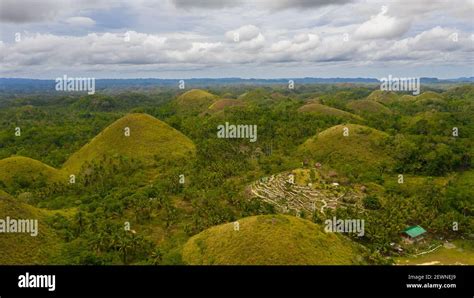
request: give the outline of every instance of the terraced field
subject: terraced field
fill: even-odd
[[[316,211],[323,213],[328,209],[335,209],[341,207],[360,205],[362,194],[357,192],[351,187],[339,185],[339,183],[326,181],[321,179],[306,183],[297,183],[297,177],[294,183],[289,182],[291,175],[296,175],[291,172],[286,172],[277,175],[273,175],[269,177],[265,177],[253,183],[250,187],[251,195],[276,207],[277,210],[282,213],[293,213],[298,215],[302,212],[310,214]]]

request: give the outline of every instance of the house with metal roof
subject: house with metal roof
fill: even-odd
[[[414,226],[412,226],[405,229],[402,233],[402,237],[404,238],[405,242],[410,243],[417,242],[423,239],[424,239],[424,237],[427,232],[425,229],[418,225]]]

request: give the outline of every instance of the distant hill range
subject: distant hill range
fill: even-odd
[[[318,78],[306,77],[303,78],[256,79],[228,78],[199,78],[185,79],[186,88],[195,87],[207,87],[219,85],[259,85],[288,84],[288,80],[293,80],[297,84],[339,84],[343,83],[356,84],[378,84],[379,80],[375,78]],[[95,83],[96,90],[113,89],[128,89],[178,86],[180,79],[139,78],[141,79],[97,79]],[[32,92],[40,92],[55,91],[55,80],[26,79],[22,78],[0,78],[0,91],[27,93]],[[436,78],[422,77],[420,83],[425,84],[469,83],[474,82],[474,77],[465,77],[450,79],[440,79]]]

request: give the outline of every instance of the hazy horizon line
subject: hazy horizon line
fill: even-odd
[[[122,77],[118,78],[110,77],[103,77],[99,78],[97,77],[91,76],[87,78],[93,78],[97,80],[170,80],[168,81],[175,80],[224,80],[228,79],[247,80],[277,80],[300,79],[322,79],[326,80],[335,79],[354,79],[375,80],[379,80],[382,78],[372,77],[365,77],[361,76],[355,77],[307,77],[309,76],[301,77],[278,77],[274,78],[268,77],[251,77],[247,78],[243,77],[211,77],[173,78],[147,77]],[[444,78],[438,77],[416,76],[402,76],[390,75],[394,78],[415,78],[426,79],[449,80],[470,79],[474,79],[474,75],[470,76],[463,76]],[[43,81],[47,81],[56,80],[56,78],[62,78],[64,74],[62,76],[54,78],[44,78],[22,77],[0,77],[0,79],[33,80]],[[88,77],[86,76],[67,75],[67,77],[73,78],[84,77]],[[384,77],[388,77],[389,75]]]

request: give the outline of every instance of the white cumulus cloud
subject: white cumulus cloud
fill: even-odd
[[[407,32],[410,27],[410,20],[403,18],[398,18],[393,16],[389,16],[385,9],[378,14],[370,17],[370,19],[362,24],[356,29],[355,34],[356,38],[366,39],[393,38],[398,37],[402,35]]]
[[[66,23],[70,24],[68,25],[83,27],[89,27],[94,26],[96,22],[92,19],[88,17],[82,17],[76,16],[78,17],[71,17],[66,20]]]

